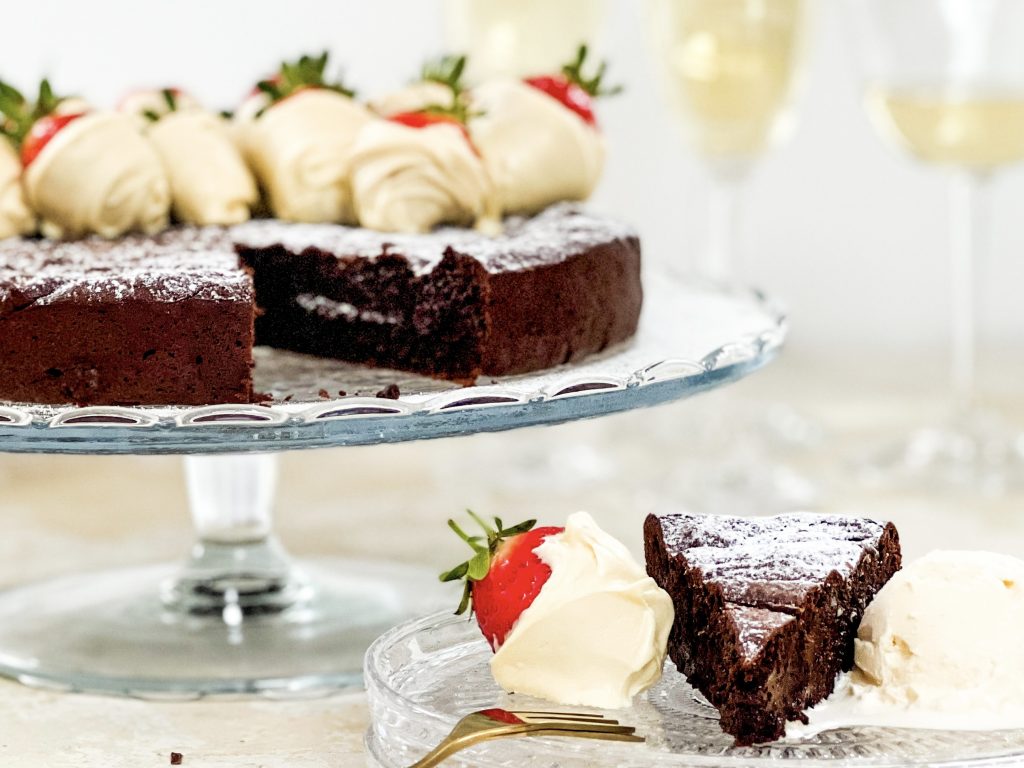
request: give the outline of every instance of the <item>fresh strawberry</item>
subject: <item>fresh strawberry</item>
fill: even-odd
[[[21,159],[23,167],[27,168],[38,156],[47,145],[66,125],[83,116],[85,112],[77,112],[68,114],[52,114],[44,116],[35,121],[23,141],[21,147]]]
[[[324,78],[329,55],[325,50],[320,56],[314,57],[304,55],[294,62],[283,62],[278,72],[258,82],[252,94],[264,93],[268,97],[269,103],[259,114],[274,105],[300,92],[311,88],[331,90],[352,98],[356,93],[339,81],[329,82]]]
[[[502,645],[520,616],[534,601],[552,573],[550,567],[541,560],[535,550],[547,537],[562,533],[565,528],[557,527],[535,528],[536,520],[531,520],[506,529],[500,519],[495,518],[493,527],[470,511],[470,516],[484,531],[485,536],[469,536],[451,519],[448,524],[474,551],[473,558],[440,576],[443,582],[466,580],[463,597],[456,613],[461,615],[470,607],[484,636],[495,652]]]
[[[471,140],[465,124],[453,115],[428,109],[423,111],[401,113],[387,117],[388,120],[413,128],[423,128],[439,124],[447,124],[452,125],[460,129],[467,141]]]
[[[596,127],[597,123],[593,108],[593,100],[597,97],[614,95],[622,91],[621,85],[604,89],[601,84],[606,68],[606,61],[600,64],[594,76],[590,78],[585,77],[582,70],[587,56],[587,45],[581,45],[578,50],[576,59],[563,67],[560,74],[535,76],[527,78],[523,81],[554,98],[581,117],[588,124]]]
[[[57,110],[65,100],[55,95],[48,81],[44,79],[41,83],[36,102],[32,105],[17,89],[0,81],[0,134],[6,135],[20,149],[23,166],[27,167],[39,154],[51,139],[69,123],[86,113],[81,108],[62,113]]]

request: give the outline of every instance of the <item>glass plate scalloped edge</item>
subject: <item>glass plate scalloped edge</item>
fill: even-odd
[[[788,326],[785,311],[760,291],[694,282],[670,291],[661,284],[649,289],[638,334],[633,341],[576,363],[533,374],[496,379],[467,388],[416,376],[257,347],[256,388],[273,396],[269,404],[190,407],[82,407],[0,403],[0,451],[82,453],[183,453],[273,450],[404,441],[561,422],[657,404],[700,392],[742,377],[770,361],[784,343]],[[395,383],[401,392],[397,399],[385,399],[377,393]]]
[[[902,766],[1000,766],[1024,764],[1024,730],[983,732],[849,728],[825,732],[802,741],[782,741],[758,747],[733,748],[732,739],[721,732],[715,710],[668,663],[662,680],[627,709],[606,713],[637,729],[649,741],[639,744],[549,738],[509,739],[477,746],[447,760],[445,765],[479,768],[574,768],[608,766],[616,768],[689,767],[757,768],[782,763],[798,763],[809,768],[856,766],[876,768]],[[473,621],[446,613],[421,618],[396,627],[377,640],[367,652],[364,672],[371,720],[365,743],[373,763],[384,768],[401,768],[414,762],[445,737],[462,714],[489,707],[536,710],[565,709],[530,697],[504,694],[492,680],[487,663],[491,653]]]

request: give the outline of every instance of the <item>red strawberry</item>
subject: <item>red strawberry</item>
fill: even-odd
[[[465,124],[453,115],[437,111],[418,111],[401,113],[390,116],[388,120],[413,128],[423,128],[439,124],[448,124],[453,125],[460,129],[467,141],[471,140]]]
[[[85,112],[78,112],[69,114],[52,114],[44,116],[34,122],[23,140],[21,148],[21,159],[23,167],[28,167],[36,158],[51,140],[69,123],[83,116]]]
[[[536,521],[532,519],[505,530],[500,519],[495,518],[493,527],[473,513],[468,513],[483,530],[486,536],[467,536],[454,521],[449,520],[449,526],[474,550],[474,557],[440,576],[443,582],[466,579],[463,598],[456,613],[461,615],[471,606],[483,634],[495,652],[502,644],[520,616],[534,601],[552,573],[550,567],[541,560],[535,550],[547,537],[565,532],[563,527],[534,528]]]
[[[595,97],[614,95],[622,91],[621,86],[602,88],[601,81],[606,71],[606,63],[602,61],[594,77],[586,78],[582,71],[587,54],[587,45],[581,45],[578,50],[576,59],[563,67],[560,74],[529,77],[523,81],[554,98],[581,117],[588,124],[596,127],[597,123],[593,108],[593,101]]]

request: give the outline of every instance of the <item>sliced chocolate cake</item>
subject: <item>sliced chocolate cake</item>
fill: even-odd
[[[674,598],[676,616],[669,642],[669,655],[681,672],[719,710],[722,728],[743,746],[781,738],[787,721],[803,718],[803,711],[831,694],[837,674],[852,667],[853,641],[861,617],[869,601],[902,565],[897,531],[892,525],[861,518],[796,514],[764,518],[681,515],[648,516],[644,531],[648,573]]]
[[[336,225],[296,225],[267,220],[240,225],[233,232],[242,261],[253,272],[261,315],[257,321],[257,340],[263,344],[375,366],[397,368],[470,384],[479,376],[515,374],[571,362],[625,340],[635,334],[642,301],[639,242],[632,228],[581,212],[573,206],[559,204],[532,218],[507,220],[504,234],[493,237],[468,229],[446,228],[422,235],[393,234]]]
[[[252,400],[252,352],[255,305],[251,279],[242,271],[224,230],[184,228],[152,236],[132,235],[114,241],[92,238],[74,242],[28,239],[0,241],[0,400],[89,404],[172,404],[243,403]]]

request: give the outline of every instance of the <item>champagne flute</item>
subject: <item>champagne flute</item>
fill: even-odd
[[[712,184],[710,199],[710,237],[700,272],[715,279],[730,282],[740,281],[741,255],[739,251],[739,205],[742,189],[757,160],[790,132],[794,124],[794,99],[806,34],[808,0],[650,0],[650,25],[666,92],[681,117],[686,138],[710,172]]]
[[[710,177],[708,242],[696,266],[698,274],[730,287],[745,283],[740,222],[741,196],[756,162],[790,134],[795,124],[795,103],[806,46],[811,0],[648,0],[650,35],[666,96],[680,117],[685,139],[707,169]],[[707,449],[704,462],[690,461],[675,479],[677,501],[719,512],[780,511],[814,504],[818,494],[817,485],[777,458],[791,448],[806,449],[820,441],[820,428],[785,405],[719,402],[720,410],[689,417],[696,423],[672,424],[668,440],[699,433]],[[671,276],[682,280],[683,264],[669,266]]]
[[[1021,463],[1010,429],[977,408],[975,397],[976,321],[975,270],[987,257],[987,222],[991,181],[997,171],[1024,159],[1024,3],[1019,0],[848,0],[866,85],[865,102],[869,116],[882,139],[924,164],[946,170],[950,192],[951,364],[951,415],[945,426],[920,430],[897,446],[884,452],[874,469],[885,478],[933,487],[948,484],[998,492],[1020,477]]]

